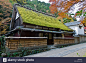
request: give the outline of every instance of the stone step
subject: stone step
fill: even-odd
[[[55,49],[57,48],[52,45],[48,45],[47,47],[51,49]]]

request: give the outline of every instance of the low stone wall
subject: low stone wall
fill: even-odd
[[[15,37],[17,38],[13,37],[14,38],[10,37],[6,37],[6,47],[10,49],[11,50],[16,50],[21,47],[30,47],[43,46],[47,46],[47,38],[45,37],[25,37],[27,38],[23,37]]]
[[[54,46],[63,45],[70,44],[74,44],[75,43],[74,38],[62,38],[54,37]]]

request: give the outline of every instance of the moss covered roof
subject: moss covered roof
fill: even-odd
[[[59,28],[63,30],[67,30],[70,31],[72,29],[70,29],[62,23],[60,22],[58,22],[60,21],[56,19],[56,18],[42,14],[43,13],[34,12],[36,11],[29,10],[25,8],[17,6],[17,8],[21,17],[22,17],[23,22],[32,24],[42,26],[50,27],[55,28]]]

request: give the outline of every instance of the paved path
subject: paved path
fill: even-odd
[[[59,48],[53,49],[49,51],[44,52],[36,54],[25,56],[26,57],[80,57],[76,54],[79,53],[80,56],[83,56],[86,52],[86,43],[82,43],[80,44],[74,45],[62,48]]]

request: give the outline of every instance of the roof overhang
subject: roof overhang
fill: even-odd
[[[34,32],[41,32],[52,33],[63,33],[59,31],[55,31],[45,30],[37,29],[25,28],[21,28],[21,30],[26,30]]]
[[[5,37],[5,39],[47,39],[47,37]]]
[[[16,28],[12,30],[7,34],[5,35],[8,35],[15,31],[22,30],[26,31],[24,30],[28,31],[37,32],[43,33],[41,32],[48,33],[57,33],[55,34],[61,33],[59,34],[63,33],[66,34],[64,33],[72,34],[76,33],[74,32],[62,31],[53,31],[47,30],[35,29],[29,28],[25,28],[22,26],[17,26]]]

